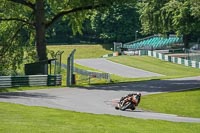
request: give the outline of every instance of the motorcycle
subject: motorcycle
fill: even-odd
[[[127,109],[135,110],[136,106],[138,106],[139,102],[140,102],[141,94],[139,93],[135,94],[129,94],[128,96],[124,97],[121,98],[117,105],[116,107],[115,105],[115,109],[125,111]]]

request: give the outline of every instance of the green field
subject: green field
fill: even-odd
[[[174,92],[159,94],[150,95],[146,96],[143,96],[141,101],[140,105],[143,109],[158,112],[173,114],[176,114],[180,116],[182,116],[195,117],[200,118],[200,110],[199,112],[200,106],[200,88],[198,89],[196,89],[188,91]]]
[[[108,45],[102,45],[98,44],[92,45],[87,44],[83,45],[51,45],[47,46],[48,51],[49,50],[53,50],[55,52],[60,51],[64,51],[64,53],[62,55],[62,63],[66,64],[67,58],[69,54],[74,50],[72,49],[76,49],[76,50],[74,58],[76,59],[91,58],[99,58],[104,55],[107,54],[112,53],[112,51],[108,50],[110,45],[106,46]]]
[[[121,133],[170,133],[191,133],[189,132],[195,133],[199,133],[200,129],[200,123],[182,123],[170,122],[158,120],[147,120],[131,118],[124,117],[120,116],[102,115],[98,115],[68,111],[63,110],[46,108],[42,107],[33,107],[13,104],[5,103],[0,103],[0,118],[1,116],[0,123],[1,121],[0,128],[0,132],[5,133],[63,133]]]
[[[5,92],[14,92],[19,91],[32,90],[47,89],[55,88],[55,86],[30,86],[32,87],[26,86],[28,87],[24,86],[26,87],[20,87],[6,88],[0,88],[0,93]],[[56,88],[60,88],[62,86],[56,86]]]

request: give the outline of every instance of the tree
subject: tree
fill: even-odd
[[[135,8],[135,3],[125,4],[127,3],[118,5],[120,4],[111,6],[106,12],[100,13],[102,12],[98,12],[94,15],[94,19],[92,21],[92,27],[96,32],[97,36],[106,42],[122,42],[133,41],[135,37],[135,32],[140,29],[139,20],[139,16]]]
[[[164,31],[162,23],[161,15],[161,11],[160,9],[170,0],[163,0],[161,1],[157,0],[145,0],[141,2],[138,2],[138,10],[140,15],[140,19],[142,27],[142,33],[145,34],[154,34],[160,32],[162,32],[163,33]],[[167,22],[166,20],[165,22]]]
[[[49,30],[48,31],[48,36],[47,41],[51,43],[51,42],[64,43],[90,42],[101,43],[112,43],[117,41],[118,42],[124,42],[133,41],[135,37],[135,32],[140,29],[139,19],[139,15],[135,7],[136,3],[128,3],[130,4],[124,3],[126,4],[114,4],[107,9],[108,10],[93,11],[89,13],[88,12],[87,19],[84,20],[83,25],[84,29],[82,31],[83,34],[78,34],[74,36],[72,36],[72,31],[67,25],[68,21],[64,20],[64,21],[61,20],[56,23],[54,27]]]
[[[46,60],[47,58],[46,50],[45,35],[46,30],[49,28],[60,19],[64,19],[69,21],[69,24],[72,28],[74,33],[77,32],[81,32],[82,28],[82,23],[85,18],[88,11],[95,9],[105,8],[108,7],[114,3],[123,3],[132,1],[122,0],[117,0],[119,1],[111,0],[108,1],[104,0],[58,0],[4,0],[0,0],[0,21],[1,27],[0,25],[1,44],[4,52],[0,56],[6,55],[6,52],[12,47],[10,46],[15,44],[17,39],[19,44],[20,42],[18,37],[23,38],[21,33],[21,29],[26,29],[23,30],[29,33],[29,39],[28,43],[35,41],[36,47],[37,56],[39,61]]]
[[[156,33],[168,34],[169,33],[175,33],[178,35],[183,35],[183,40],[186,48],[190,47],[189,46],[189,38],[191,34],[195,33],[200,31],[200,22],[199,7],[200,1],[192,0],[164,0],[160,1],[156,0],[150,0],[148,1],[144,1],[139,3],[139,9],[140,17],[142,25],[143,33],[149,34]]]

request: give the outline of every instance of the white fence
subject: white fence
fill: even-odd
[[[169,56],[165,54],[154,52],[156,51],[149,51],[147,52],[140,52],[141,54],[139,55],[146,55],[157,58],[161,60],[162,60],[175,63],[177,64],[181,64],[187,66],[193,67],[196,68],[200,68],[200,62],[196,61],[189,60],[181,58]]]

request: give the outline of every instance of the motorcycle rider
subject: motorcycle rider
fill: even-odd
[[[121,102],[122,102],[121,106],[125,105],[123,104],[129,101],[133,102],[132,103],[130,107],[129,108],[133,110],[134,110],[137,105],[138,107],[138,105],[140,102],[141,97],[141,93],[130,93],[132,94],[128,94],[127,96],[121,98],[120,101]],[[114,108],[119,109],[120,109],[119,104],[117,104],[119,105]]]

